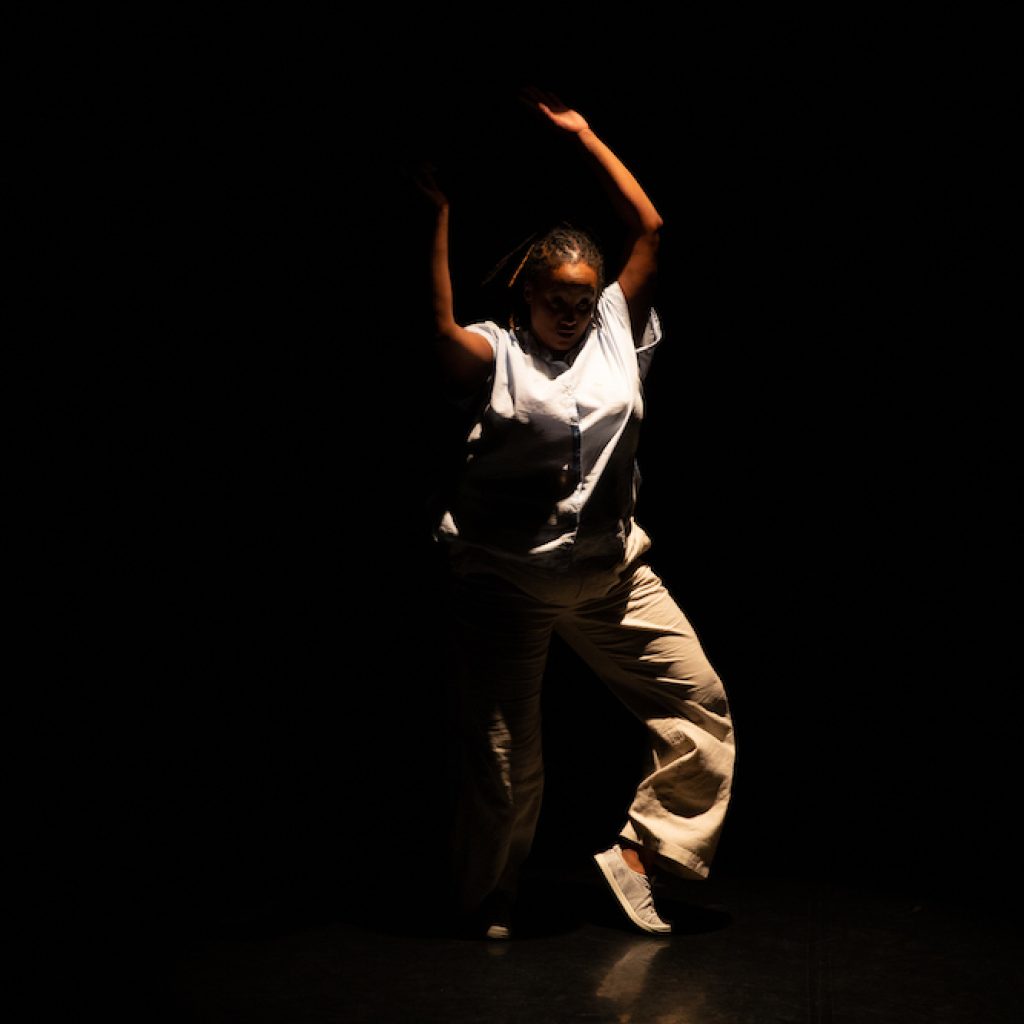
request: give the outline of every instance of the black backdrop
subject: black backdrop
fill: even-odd
[[[517,102],[518,86],[534,80],[579,108],[646,186],[666,220],[659,302],[667,336],[649,375],[639,517],[654,538],[653,561],[696,626],[731,695],[740,743],[736,799],[719,856],[721,872],[795,871],[920,884],[997,882],[1011,875],[1009,722],[1001,708],[1012,678],[996,654],[1000,625],[986,602],[996,546],[990,480],[999,473],[1000,410],[978,381],[978,241],[999,209],[977,174],[990,145],[983,114],[1003,69],[962,25],[808,24],[786,19],[671,30],[648,24],[634,41],[596,27],[563,43],[533,23],[522,39],[494,29],[471,46],[448,41],[442,25],[319,32],[313,26],[193,27],[182,33],[181,59],[159,93],[159,127],[138,167],[160,185],[140,206],[161,284],[139,339],[147,365],[139,391],[146,430],[131,465],[119,539],[130,563],[127,751],[116,770],[117,814],[134,823],[124,859],[154,906],[204,915],[330,891],[354,868],[363,885],[428,888],[447,809],[447,728],[442,625],[429,513],[462,423],[440,396],[429,353],[423,272],[430,220],[405,172],[430,160],[453,199],[452,260],[460,315],[489,315],[480,279],[507,250],[553,210],[590,224],[615,253],[616,226],[571,145]],[[556,645],[546,698],[549,787],[536,858],[559,863],[583,859],[613,831],[629,799],[641,738],[635,726],[570,655]]]

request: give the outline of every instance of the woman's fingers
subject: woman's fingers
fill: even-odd
[[[544,107],[556,113],[564,112],[570,109],[558,96],[534,85],[527,85],[521,90],[520,98],[529,105],[535,107],[539,106]]]

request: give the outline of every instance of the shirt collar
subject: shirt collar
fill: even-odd
[[[572,348],[564,352],[556,353],[535,339],[527,328],[515,329],[511,332],[527,353],[538,357],[548,364],[562,363],[571,366],[596,327],[592,322],[587,331]]]

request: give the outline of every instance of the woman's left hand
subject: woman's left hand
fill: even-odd
[[[555,95],[530,85],[522,91],[522,100],[534,109],[541,111],[549,120],[561,129],[577,134],[589,127],[588,123],[582,115],[569,107]]]

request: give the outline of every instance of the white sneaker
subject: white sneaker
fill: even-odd
[[[511,920],[513,905],[512,894],[500,891],[491,894],[484,902],[480,912],[482,921],[485,928],[484,934],[487,939],[503,941],[511,939]]]
[[[649,933],[671,933],[671,926],[659,917],[654,907],[651,883],[648,877],[631,869],[623,858],[621,847],[617,844],[593,857],[625,913],[636,926]]]

